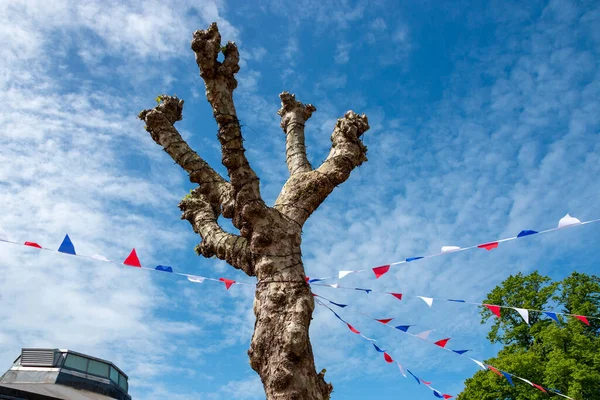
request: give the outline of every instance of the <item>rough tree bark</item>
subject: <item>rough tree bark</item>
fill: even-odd
[[[337,121],[331,137],[332,147],[329,156],[317,169],[313,169],[307,159],[303,126],[317,108],[298,102],[293,94],[281,92],[281,126],[286,136],[286,160],[290,175],[273,207],[266,206],[261,196],[258,177],[246,159],[242,135],[233,100],[233,92],[238,84],[234,76],[239,70],[239,55],[236,44],[230,41],[222,48],[218,27],[214,22],[208,29],[194,32],[191,46],[206,87],[206,94],[218,126],[218,138],[221,144],[222,162],[228,171],[229,182],[211,168],[182,138],[173,125],[182,118],[183,100],[165,94],[157,106],[139,114],[152,138],[178,164],[189,174],[190,181],[199,185],[178,204],[183,213],[182,218],[188,220],[203,241],[196,247],[197,253],[205,257],[215,256],[258,280],[253,308],[257,318],[249,352],[250,366],[260,375],[268,400],[303,399],[318,400],[329,399],[333,386],[325,382],[323,373],[317,373],[308,332],[314,306],[310,288],[306,283],[301,253],[301,229],[306,220],[338,185],[347,180],[352,170],[367,160],[367,149],[359,138],[369,127],[367,117],[350,111]],[[226,232],[218,224],[219,215],[231,219],[241,235]],[[223,62],[216,60],[221,50],[224,54]]]

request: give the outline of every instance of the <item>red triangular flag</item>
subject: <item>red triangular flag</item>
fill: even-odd
[[[391,363],[393,362],[393,360],[390,355],[385,352],[384,353],[384,358],[386,362]]]
[[[590,324],[588,320],[585,316],[575,315],[573,316],[578,319],[587,325],[590,326]]]
[[[375,320],[383,324],[386,324],[393,320],[393,318],[388,318],[390,319],[377,319]]]
[[[547,393],[547,391],[541,386],[534,383],[532,383],[533,386],[537,388],[541,391],[545,393]]]
[[[447,394],[443,394],[443,398],[446,399],[450,399],[454,397],[452,396]]]
[[[500,371],[493,367],[489,365],[487,365],[488,368],[497,375],[501,377],[505,377],[503,375]]]
[[[426,385],[431,385],[432,382],[428,382],[423,380],[424,379],[420,379],[421,382]]]
[[[348,323],[347,324],[348,328],[353,332],[357,334],[360,334],[360,332],[353,327],[353,326]]]
[[[141,268],[141,265],[139,260],[137,256],[135,248],[134,248],[129,255],[125,260],[123,263],[124,264],[129,266]]]
[[[310,279],[307,275],[305,278],[306,283],[308,283]]]
[[[478,248],[482,248],[488,250],[486,251],[490,251],[493,249],[498,247],[498,242],[489,242],[491,243],[482,244],[477,246]]]
[[[25,242],[24,245],[37,248],[42,249],[42,247],[38,244],[34,242]]]
[[[224,278],[219,278],[219,281],[225,282],[226,290],[230,290],[229,289],[232,285],[236,283],[236,282],[237,281]]]
[[[447,339],[443,339],[436,342],[434,344],[439,346],[443,348],[445,347],[447,343],[450,339],[451,338],[445,338]]]
[[[402,300],[402,296],[404,296],[400,293],[388,293],[390,294],[397,298],[398,300]]]
[[[377,280],[379,278],[390,270],[390,265],[383,265],[385,266],[381,266],[373,268],[372,269],[376,277]]]
[[[491,311],[499,318],[501,317],[500,310],[500,306],[495,305],[491,305],[485,304],[483,305],[488,308]]]

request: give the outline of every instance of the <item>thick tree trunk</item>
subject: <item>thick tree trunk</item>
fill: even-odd
[[[138,117],[146,122],[146,129],[167,154],[189,174],[190,181],[199,185],[179,203],[183,216],[203,239],[196,249],[197,253],[206,257],[216,256],[250,276],[258,277],[254,306],[256,321],[249,354],[251,367],[260,375],[268,400],[327,400],[334,387],[324,381],[324,372],[316,373],[309,333],[314,303],[310,288],[306,282],[301,253],[301,234],[303,224],[334,189],[348,178],[352,170],[366,161],[366,149],[360,138],[369,127],[367,118],[349,111],[337,122],[331,137],[332,147],[328,158],[314,171],[307,158],[304,134],[305,123],[317,108],[297,101],[294,95],[284,92],[280,95],[282,103],[279,113],[286,138],[286,161],[290,175],[273,207],[268,207],[261,197],[258,177],[246,159],[241,129],[233,100],[233,92],[238,84],[234,76],[239,70],[239,53],[235,43],[229,42],[223,47],[217,26],[214,22],[207,30],[195,31],[191,45],[206,88],[206,95],[219,128],[218,138],[221,144],[222,160],[230,179],[226,181],[186,143],[173,125],[182,118],[183,101],[174,96],[159,96],[159,103],[154,109],[141,111]],[[241,234],[237,235],[225,231],[217,222],[220,215],[230,219]],[[217,59],[221,51],[224,58],[222,62]]]
[[[255,267],[259,278],[254,303],[254,312],[256,316],[255,328],[249,352],[251,367],[260,375],[268,400],[328,400],[333,387],[324,381],[324,374],[316,374],[312,348],[309,337],[309,328],[314,308],[314,302],[310,287],[306,284],[304,270],[301,260],[301,255],[287,257],[268,256],[260,257]],[[278,251],[287,250],[291,253],[299,253],[299,247],[284,250],[278,245]],[[261,272],[275,270],[280,272],[273,274]]]

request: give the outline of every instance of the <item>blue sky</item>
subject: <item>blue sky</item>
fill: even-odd
[[[134,246],[144,265],[167,264],[182,272],[251,281],[219,261],[197,258],[192,249],[200,240],[178,213],[177,202],[192,188],[179,168],[155,145],[135,116],[160,93],[175,94],[186,100],[180,131],[203,157],[222,173],[216,130],[190,46],[192,32],[218,20],[223,37],[239,44],[242,60],[236,99],[251,164],[260,175],[264,198],[272,204],[287,176],[284,139],[277,114],[280,91],[287,90],[318,109],[306,126],[309,157],[314,166],[326,157],[335,120],[350,109],[368,114],[371,127],[365,137],[369,157],[309,220],[304,230],[305,267],[309,276],[328,276],[337,271],[370,267],[438,251],[442,245],[467,245],[514,235],[522,229],[550,229],[568,212],[582,220],[600,217],[600,100],[600,7],[595,1],[465,2],[350,2],[342,0],[283,2],[166,1],[124,2],[28,1],[0,2],[0,85],[4,94],[0,115],[0,227],[11,238],[57,248],[67,232],[79,253],[123,260]],[[7,369],[22,347],[46,346],[72,349],[112,360],[131,376],[131,392],[136,399],[262,399],[260,380],[249,367],[246,354],[253,326],[251,287],[237,286],[226,292],[220,284],[192,284],[181,279],[3,244],[0,251],[0,370]],[[347,277],[343,283],[417,295],[483,300],[486,293],[510,274],[538,270],[559,280],[573,271],[597,273],[599,227],[591,225],[507,244],[491,252],[464,252],[395,268],[377,282],[370,274]],[[327,310],[317,308],[311,329],[316,361],[334,384],[333,399],[434,399],[429,390],[403,377],[366,343],[343,327]],[[498,349],[488,344],[475,306],[435,303],[431,310],[418,298],[400,303],[393,298],[329,289],[314,290],[332,300],[354,304],[357,309],[436,331],[431,338],[453,337],[449,347],[473,349],[472,358],[492,357]],[[477,365],[347,312],[344,317],[383,344],[404,365],[445,393],[459,394],[463,381],[477,371]]]

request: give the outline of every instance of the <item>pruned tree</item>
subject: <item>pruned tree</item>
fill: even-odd
[[[309,163],[306,152],[304,131],[306,122],[317,109],[312,105],[299,102],[294,95],[286,92],[280,93],[281,107],[278,113],[281,117],[281,126],[286,136],[286,161],[290,174],[273,206],[268,206],[261,197],[259,179],[246,158],[241,129],[232,95],[237,85],[235,75],[239,70],[239,53],[235,43],[229,41],[223,48],[217,24],[213,22],[208,29],[194,32],[191,46],[206,87],[206,95],[217,123],[223,163],[228,172],[229,180],[221,176],[188,145],[173,125],[181,119],[184,101],[174,96],[161,95],[159,105],[139,114],[152,138],[178,164],[188,173],[191,182],[199,186],[178,204],[183,213],[182,219],[187,219],[203,240],[196,248],[197,253],[205,257],[216,257],[257,279],[254,307],[256,321],[249,351],[250,366],[260,375],[268,399],[328,399],[333,388],[315,368],[312,348],[309,338],[309,327],[314,307],[314,301],[305,279],[301,248],[302,227],[309,217],[338,185],[347,180],[352,170],[366,161],[367,148],[361,141],[361,135],[369,129],[367,117],[350,111],[337,121],[331,137],[332,147],[326,160],[315,170]],[[239,231],[239,235],[227,232],[217,223],[220,215],[230,220]],[[225,56],[222,62],[217,59],[221,50]]]

